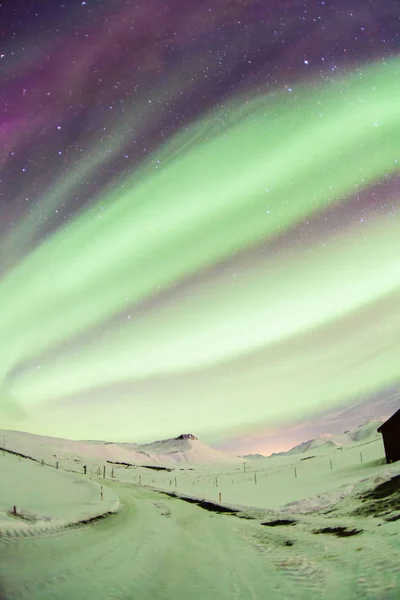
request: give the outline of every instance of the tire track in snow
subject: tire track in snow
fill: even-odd
[[[86,528],[90,525],[85,524],[81,524],[77,524],[63,525],[59,525],[39,527],[26,525],[26,526],[18,528],[0,529],[0,544],[3,542],[18,542],[22,540],[41,539],[48,537],[52,537],[66,535]]]
[[[154,491],[122,485],[115,486],[122,497],[124,509],[113,517],[85,527],[71,536],[63,536],[58,530],[53,537],[40,537],[14,539],[3,543],[14,555],[9,557],[3,573],[0,559],[0,573],[7,581],[7,570],[14,568],[9,580],[10,600],[25,598],[29,600],[86,600],[90,597],[102,600],[139,598],[143,600],[185,600],[189,597],[194,600],[217,597],[221,600],[262,600],[267,593],[269,599],[316,600],[320,598],[350,600],[398,600],[400,566],[395,559],[399,541],[393,532],[400,530],[397,523],[383,525],[376,536],[340,539],[326,535],[314,535],[310,532],[315,525],[312,518],[289,529],[293,546],[285,546],[289,531],[270,531],[256,522],[213,513],[175,498],[165,499]],[[357,554],[356,573],[348,569],[348,552]],[[13,556],[23,560],[20,571],[13,567]],[[42,560],[29,567],[29,561],[35,559],[40,550]]]

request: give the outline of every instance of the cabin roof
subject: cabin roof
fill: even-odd
[[[388,427],[394,426],[395,423],[398,423],[400,426],[400,409],[399,409],[385,422],[376,430],[381,433],[383,429],[384,430]]]

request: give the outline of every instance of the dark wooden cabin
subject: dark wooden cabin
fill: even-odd
[[[395,413],[376,430],[382,434],[387,463],[391,463],[400,460],[400,409]]]

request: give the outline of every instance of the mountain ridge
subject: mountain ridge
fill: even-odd
[[[72,440],[17,431],[5,430],[0,432],[6,438],[6,447],[10,450],[17,451],[39,460],[51,461],[67,458],[74,460],[83,457],[87,460],[97,460],[101,462],[123,462],[139,466],[160,465],[172,467],[180,463],[199,464],[213,464],[242,462],[239,457],[213,448],[202,443],[197,437],[190,433],[181,434],[176,437],[143,444],[94,440]]]
[[[271,456],[291,455],[303,453],[309,450],[324,449],[335,447],[339,448],[358,442],[379,437],[380,434],[377,432],[377,428],[382,424],[383,420],[369,420],[356,427],[345,431],[341,434],[321,434],[315,438],[301,443],[284,452],[272,453]]]

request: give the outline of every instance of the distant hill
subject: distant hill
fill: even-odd
[[[42,459],[52,464],[57,460],[81,463],[85,461],[102,464],[108,461],[125,463],[140,466],[159,466],[172,467],[182,464],[207,464],[240,463],[246,460],[257,460],[268,458],[260,454],[250,454],[242,456],[235,456],[213,448],[204,444],[191,433],[183,433],[176,437],[144,444],[90,440],[76,441],[72,440],[32,434],[24,432],[0,430],[1,440],[5,434],[6,448],[38,459]],[[380,437],[376,430],[383,421],[368,421],[339,435],[327,434],[321,435],[314,439],[303,442],[286,452],[275,453],[270,456],[276,456],[302,454],[309,451],[323,451],[332,448],[367,442]]]
[[[241,458],[215,449],[204,444],[192,434],[182,434],[175,438],[160,440],[146,444],[122,443],[94,440],[77,441],[14,431],[0,431],[0,434],[6,438],[6,448],[40,459],[53,462],[57,459],[68,459],[80,463],[81,459],[103,463],[108,461],[126,463],[141,466],[156,465],[172,467],[181,463],[210,464],[242,462]]]
[[[323,434],[314,439],[306,441],[296,446],[285,453],[289,455],[305,452],[309,450],[313,450],[322,448],[339,447],[343,445],[343,444],[333,439],[333,436],[327,434]]]
[[[364,423],[355,429],[349,430],[348,434],[353,441],[361,441],[375,435],[379,437],[380,434],[377,433],[377,428],[381,425],[383,421],[379,420],[371,420],[373,421],[368,421]]]
[[[140,452],[155,459],[170,463],[179,463],[183,462],[201,464],[236,462],[240,462],[240,458],[218,450],[204,444],[192,434],[182,434],[177,437],[164,440],[157,441],[147,444],[136,445],[134,448],[136,452]]]
[[[251,454],[243,455],[239,458],[241,458],[249,460],[254,460],[266,458],[264,455],[256,453],[257,454]]]
[[[317,449],[323,450],[331,448],[338,448],[365,441],[373,441],[374,438],[379,438],[380,434],[376,430],[383,422],[378,420],[374,421],[368,421],[352,429],[346,431],[342,434],[323,434],[313,439],[303,442],[287,451],[272,454],[271,456],[291,455],[298,454]]]

